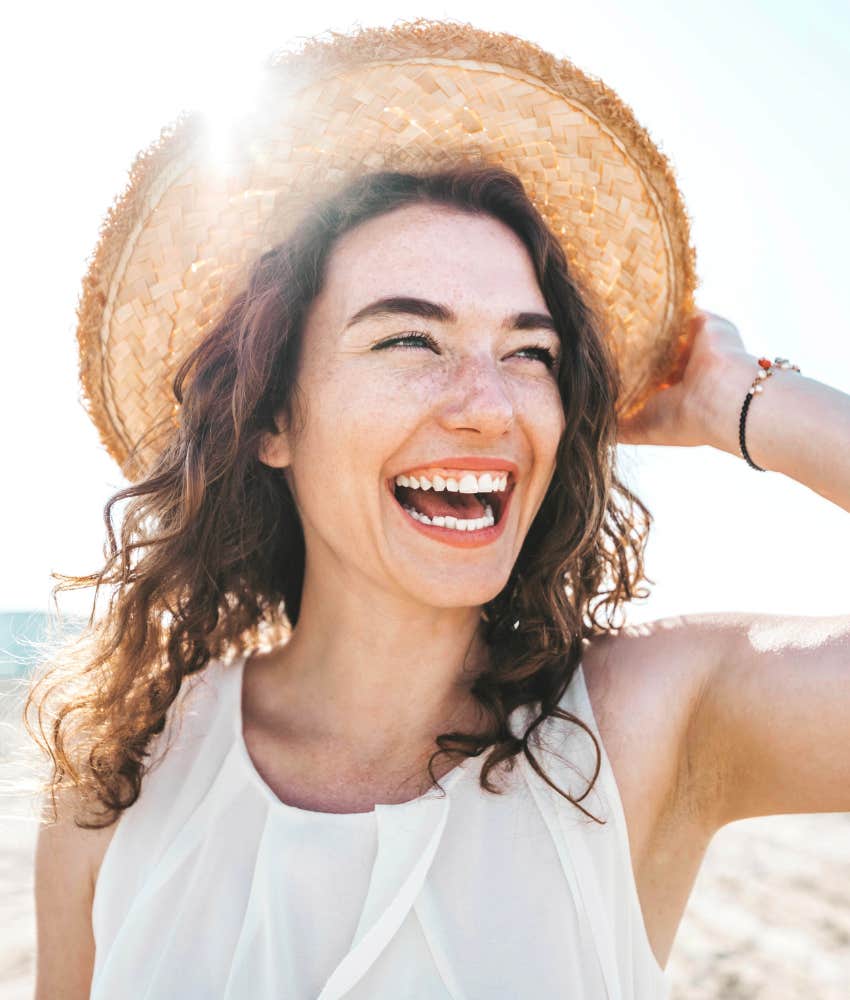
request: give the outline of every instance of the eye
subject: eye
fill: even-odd
[[[412,341],[418,341],[426,343],[430,347],[437,350],[438,346],[432,337],[428,333],[413,332],[407,334],[388,339],[376,345],[373,349],[378,350]]]
[[[549,348],[542,346],[531,346],[521,349],[519,353],[530,352],[536,355],[549,369],[553,369],[556,363],[556,359],[553,353]]]

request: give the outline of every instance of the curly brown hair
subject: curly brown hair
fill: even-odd
[[[433,783],[436,756],[470,757],[490,750],[480,774],[481,788],[499,793],[488,777],[493,769],[523,753],[539,775],[589,817],[580,802],[593,788],[602,762],[598,742],[587,724],[558,705],[580,661],[583,639],[620,626],[615,620],[624,602],[645,597],[643,555],[652,516],[616,473],[617,405],[621,383],[599,311],[571,271],[561,245],[512,171],[469,161],[429,171],[385,170],[358,177],[313,210],[287,239],[257,259],[243,288],[229,300],[217,321],[181,364],[172,382],[180,418],[145,478],[111,495],[103,510],[108,544],[103,569],[85,576],[54,575],[53,600],[59,591],[95,586],[91,615],[81,633],[62,641],[34,672],[23,713],[26,728],[53,764],[46,786],[55,809],[59,786],[69,779],[81,798],[104,806],[107,816],[76,823],[87,828],[107,827],[138,798],[153,737],[164,730],[168,712],[185,679],[215,659],[263,639],[281,640],[297,626],[305,565],[304,534],[284,472],[258,460],[258,445],[281,413],[293,427],[300,411],[296,375],[305,317],[321,288],[328,258],[338,237],[365,221],[409,204],[432,203],[502,220],[525,243],[564,352],[557,376],[565,419],[554,475],[506,584],[480,611],[490,662],[470,689],[490,721],[483,732],[439,734],[428,768]],[[587,790],[576,800],[552,783],[532,752],[537,728],[551,715],[577,724],[589,734],[596,749],[596,768]],[[522,736],[513,735],[507,720],[521,705],[540,706]],[[112,525],[112,507],[126,500],[118,541]],[[108,608],[96,615],[97,596],[104,583],[110,588]],[[26,717],[37,704],[38,733]]]

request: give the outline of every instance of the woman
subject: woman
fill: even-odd
[[[314,207],[291,235],[263,254],[175,374],[180,420],[144,478],[110,500],[133,499],[101,579],[117,584],[116,599],[67,658],[63,676],[90,683],[74,740],[55,727],[49,746],[81,791],[59,786],[58,822],[41,828],[36,866],[39,949],[37,996],[651,997],[665,995],[664,965],[701,858],[715,830],[734,819],[768,812],[847,810],[850,620],[707,614],[667,619],[637,628],[615,627],[616,614],[639,590],[649,513],[614,473],[615,442],[714,446],[738,455],[741,405],[754,385],[744,447],[749,462],[790,475],[850,511],[850,467],[840,446],[850,432],[850,397],[780,365],[761,365],[730,322],[701,310],[691,315],[682,377],[618,420],[624,386],[592,299],[516,175],[497,166],[461,164],[429,172],[369,171]],[[112,811],[104,826],[73,824],[91,799]],[[273,642],[261,644],[263,621],[284,624]]]

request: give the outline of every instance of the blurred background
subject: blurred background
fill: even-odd
[[[14,792],[13,752],[27,745],[19,724],[23,685],[49,607],[52,572],[83,574],[100,568],[105,537],[102,510],[109,495],[126,484],[82,408],[76,374],[75,309],[82,276],[110,202],[124,187],[133,157],[183,110],[201,109],[225,122],[249,99],[255,73],[270,50],[295,46],[306,36],[419,17],[450,18],[521,35],[614,87],[672,163],[691,219],[698,274],[697,305],[734,321],[751,353],[788,357],[807,375],[850,393],[845,235],[850,231],[850,141],[844,124],[850,96],[850,8],[844,0],[665,3],[660,0],[597,0],[593,5],[526,3],[514,9],[471,0],[453,4],[364,1],[356,7],[318,1],[303,9],[262,2],[100,3],[83,0],[72,5],[32,3],[7,14],[0,65],[6,155],[0,160],[4,238],[0,243],[4,296],[6,362],[0,370],[3,449],[8,479],[2,492],[0,613],[0,994],[11,999],[32,996],[35,938],[31,872],[35,825],[30,799]],[[641,622],[676,613],[732,610],[818,616],[850,611],[850,524],[847,513],[800,484],[773,473],[756,473],[741,459],[711,449],[620,446],[621,473],[656,517],[646,557],[653,595],[629,608],[629,622]],[[711,844],[676,940],[669,967],[676,998],[848,997],[850,990],[850,814],[753,818],[722,829]],[[60,607],[71,624],[90,611],[91,592],[62,596]]]

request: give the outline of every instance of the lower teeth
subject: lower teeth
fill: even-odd
[[[473,531],[492,526],[496,523],[491,506],[488,503],[485,507],[485,514],[481,518],[473,519],[459,519],[449,515],[444,517],[436,516],[432,519],[409,506],[403,505],[404,510],[408,512],[413,518],[425,524],[430,524],[459,531]]]

